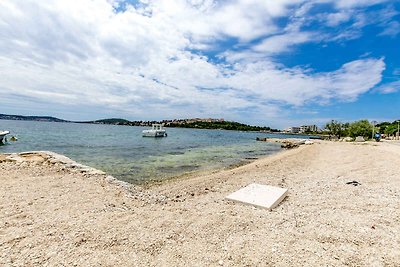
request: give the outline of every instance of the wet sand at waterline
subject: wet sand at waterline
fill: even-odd
[[[79,164],[58,162],[44,153],[28,154],[11,161],[0,154],[0,266],[344,266],[400,266],[400,146],[397,142],[363,143],[321,142],[304,146],[261,159],[239,168],[177,179],[147,188],[130,185]],[[224,200],[225,196],[253,182],[289,188],[288,197],[276,208],[270,211]]]

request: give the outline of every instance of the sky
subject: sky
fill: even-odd
[[[263,0],[81,0],[77,1],[65,0],[0,0],[0,113],[26,115],[48,115],[70,120],[90,120],[115,117],[133,120],[157,120],[181,118],[222,118],[249,124],[282,128],[307,124],[323,125],[332,119],[344,122],[365,119],[380,121],[393,121],[400,118],[400,0]]]

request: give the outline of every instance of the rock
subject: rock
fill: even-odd
[[[109,175],[109,177],[108,175],[105,179],[105,181],[110,183],[111,182],[115,182],[116,181],[116,177],[115,179],[114,177]]]
[[[357,136],[355,140],[355,142],[365,142],[365,140],[363,136]]]
[[[13,154],[9,155],[7,158],[6,156],[7,161],[16,163],[20,163],[24,162],[24,158],[20,156],[17,154]]]
[[[3,154],[0,154],[0,163],[4,161],[7,161],[7,156]]]
[[[288,141],[283,141],[281,145],[282,148],[290,149],[294,148],[296,148],[300,145],[299,144]]]

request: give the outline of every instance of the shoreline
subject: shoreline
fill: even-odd
[[[0,213],[2,217],[0,232],[0,265],[10,266],[77,265],[138,266],[180,266],[184,265],[209,266],[319,266],[323,265],[336,266],[398,266],[400,262],[400,253],[397,248],[400,241],[400,199],[400,146],[388,142],[356,144],[352,143],[320,141],[311,145],[283,151],[237,168],[198,175],[145,188],[118,181],[103,173],[92,173],[84,166],[71,164],[67,169],[61,164],[43,160],[30,154],[25,155],[31,162],[4,161],[4,155],[0,155]],[[271,211],[240,204],[226,200],[225,196],[252,182],[288,188],[289,195],[281,204]],[[356,181],[358,186],[346,183]]]
[[[298,143],[300,145],[285,149],[283,146],[281,150],[272,152],[267,155],[259,156],[255,158],[241,158],[238,162],[227,165],[214,166],[214,167],[185,172],[170,177],[166,177],[159,180],[153,179],[147,181],[132,183],[117,178],[105,171],[78,162],[62,154],[51,151],[27,151],[11,153],[0,153],[0,164],[3,162],[14,162],[17,164],[31,164],[49,164],[58,165],[63,169],[69,170],[73,172],[80,172],[89,175],[103,175],[107,177],[107,179],[117,181],[123,184],[127,184],[144,188],[144,189],[148,189],[172,182],[191,178],[199,176],[207,176],[221,172],[230,171],[276,155],[280,154],[304,144],[301,138],[293,138],[290,142]],[[274,141],[269,140],[266,142],[273,143],[284,143],[289,140],[287,139],[274,138]]]
[[[179,175],[174,176],[160,180],[151,180],[147,182],[137,184],[133,184],[135,185],[142,186],[147,189],[149,189],[160,186],[167,185],[171,183],[179,182],[183,180],[192,179],[198,177],[204,177],[224,172],[228,172],[254,163],[286,152],[294,149],[284,149],[277,151],[267,155],[261,156],[256,159],[242,159],[237,163],[225,166],[221,166],[209,169],[198,170],[189,172],[186,172]]]

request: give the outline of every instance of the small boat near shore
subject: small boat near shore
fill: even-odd
[[[162,124],[152,124],[152,129],[147,130],[143,130],[142,132],[142,136],[145,137],[166,137],[167,135],[166,130],[164,129]]]
[[[6,135],[7,135],[11,132],[7,131],[0,131],[0,143],[4,143],[5,141]]]

